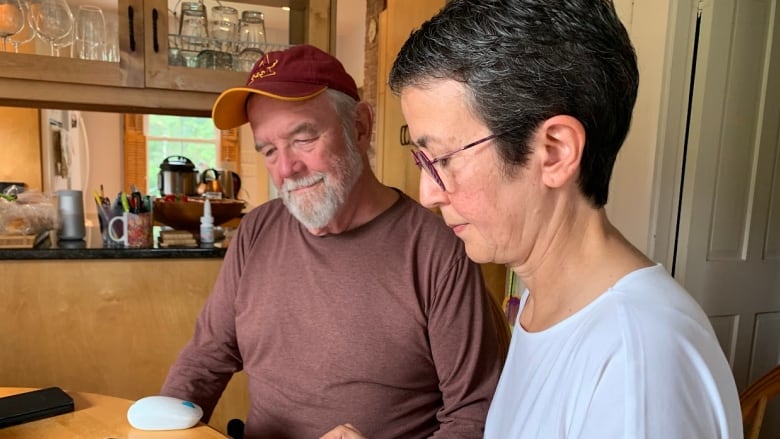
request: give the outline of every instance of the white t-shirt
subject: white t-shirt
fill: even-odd
[[[696,439],[739,438],[743,436],[739,401],[733,375],[706,316],[696,302],[659,264],[629,273],[593,302],[572,316],[544,331],[529,333],[515,322],[508,358],[488,414],[485,435],[487,439],[611,438]],[[528,296],[527,289],[521,298],[520,311],[525,306]]]

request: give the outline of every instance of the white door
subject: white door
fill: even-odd
[[[778,0],[706,0],[701,3],[701,14],[698,29],[698,49],[695,54],[687,140],[674,265],[674,275],[701,304],[709,316],[732,367],[740,390],[780,361],[780,152],[778,148],[780,133],[780,34]],[[763,432],[762,437],[780,438],[778,430]],[[777,405],[769,418],[780,418]]]

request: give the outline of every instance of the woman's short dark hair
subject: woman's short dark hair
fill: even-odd
[[[463,83],[468,93],[470,110],[495,133],[507,133],[500,136],[497,147],[505,166],[505,175],[511,175],[527,162],[529,139],[542,122],[556,115],[568,115],[580,120],[586,131],[586,143],[581,162],[579,186],[596,207],[606,205],[613,164],[629,128],[638,85],[638,72],[635,53],[626,30],[618,18],[611,0],[452,0],[435,16],[413,32],[401,49],[391,71],[389,81],[391,89],[397,94],[406,86],[425,87],[426,82],[439,79],[451,79]]]

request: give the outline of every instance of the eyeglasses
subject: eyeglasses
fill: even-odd
[[[449,158],[455,154],[471,148],[493,139],[504,133],[499,133],[497,134],[492,134],[486,137],[468,144],[459,149],[455,150],[432,159],[429,159],[422,151],[413,149],[411,152],[415,160],[416,165],[421,169],[425,170],[434,180],[440,187],[442,191],[446,191],[444,184],[439,175],[434,165],[438,162]]]

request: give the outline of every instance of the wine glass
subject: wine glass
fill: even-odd
[[[23,8],[23,13],[26,19],[22,30],[11,37],[9,39],[14,49],[14,53],[19,53],[19,49],[21,45],[29,42],[36,38],[36,34],[29,21],[30,12],[29,11],[29,0],[20,0]]]
[[[70,37],[72,33],[74,20],[72,12],[65,0],[32,0],[30,4],[30,20],[38,36],[50,45],[51,56],[59,56],[59,48],[70,43]]]
[[[2,38],[2,50],[6,51],[8,37],[14,35],[22,30],[24,23],[24,16],[23,7],[20,0],[0,0],[0,38]]]

